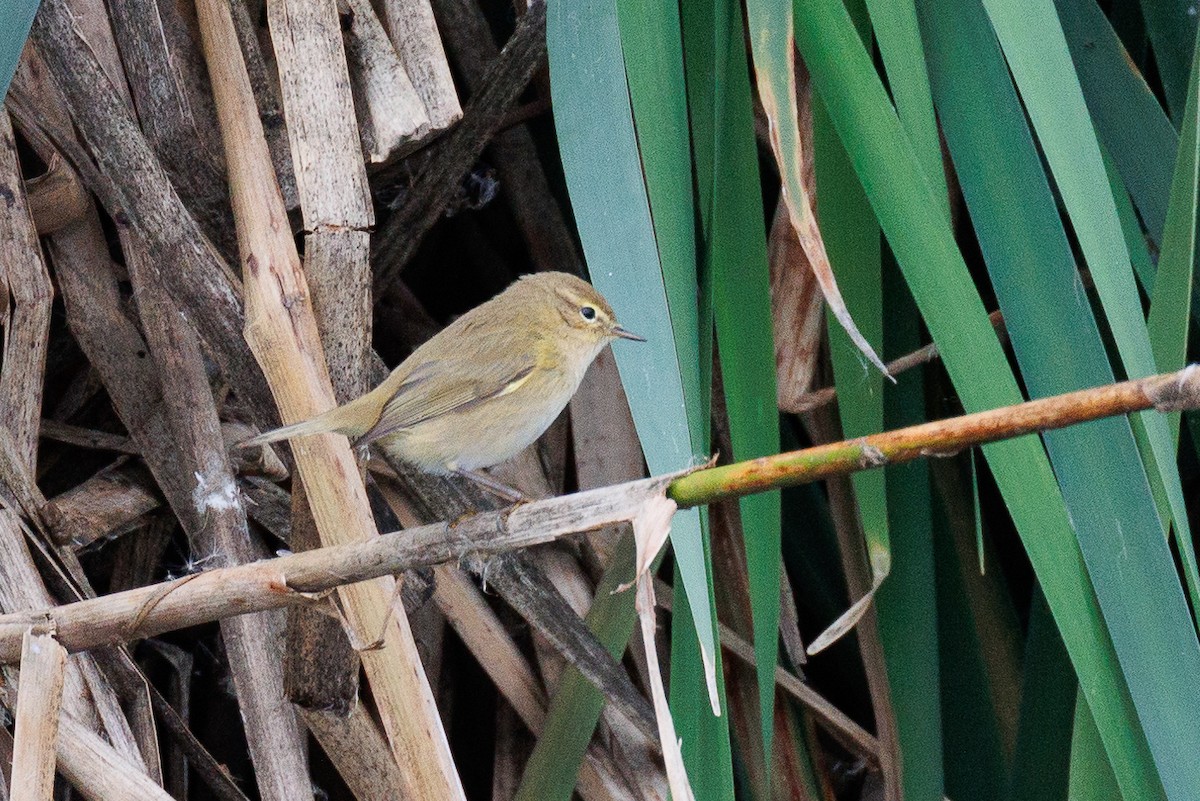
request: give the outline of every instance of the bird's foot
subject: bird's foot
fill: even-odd
[[[507,502],[512,504],[529,503],[532,499],[518,490],[497,480],[482,472],[455,468],[454,473],[468,479]]]

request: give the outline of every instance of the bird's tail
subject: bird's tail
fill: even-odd
[[[310,419],[269,431],[239,443],[237,447],[242,448],[259,446],[291,438],[327,433],[340,433],[354,439],[366,434],[375,423],[379,413],[372,415],[368,412],[370,394],[356,400],[328,411]]]

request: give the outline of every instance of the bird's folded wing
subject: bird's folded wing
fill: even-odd
[[[379,421],[358,441],[363,444],[447,414],[464,411],[484,401],[510,393],[527,381],[537,365],[533,355],[514,354],[503,359],[467,368],[461,364],[430,362],[422,365],[409,376],[385,405]]]

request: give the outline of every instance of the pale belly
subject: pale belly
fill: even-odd
[[[540,390],[525,385],[509,395],[493,398],[485,403],[438,417],[380,439],[376,446],[427,472],[444,473],[459,470],[473,470],[491,466],[510,458],[536,440],[556,419],[578,387],[579,378],[563,375],[558,381],[543,382]]]

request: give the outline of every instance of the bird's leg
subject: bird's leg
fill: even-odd
[[[530,502],[530,498],[518,490],[503,483],[482,472],[462,469],[453,469],[455,474],[470,480],[508,502],[514,504]]]

